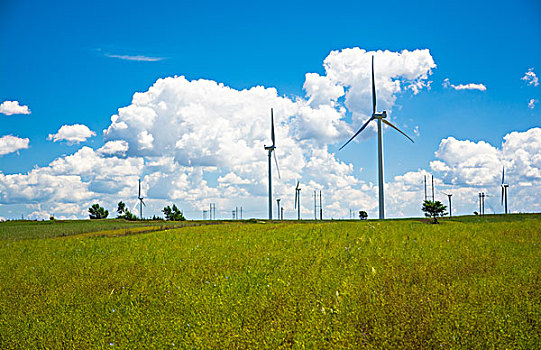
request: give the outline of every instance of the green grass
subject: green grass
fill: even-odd
[[[0,348],[173,348],[261,348],[464,348],[538,348],[541,343],[541,219],[483,223],[450,221],[437,226],[414,221],[295,223],[230,223],[222,225],[187,227],[165,231],[112,237],[80,235],[42,239],[0,241]]]
[[[129,229],[138,227],[157,226],[162,226],[165,228],[179,227],[202,224],[194,222],[169,222],[161,220],[155,221],[128,221],[121,219],[108,219],[104,220],[61,220],[39,221],[20,220],[0,222],[0,241],[5,240],[20,240],[46,238],[75,235],[83,233],[104,231],[107,230]]]

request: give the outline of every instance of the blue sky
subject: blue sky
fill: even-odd
[[[105,143],[102,132],[111,125],[111,116],[118,113],[118,109],[130,105],[134,93],[147,91],[160,77],[184,76],[190,81],[205,78],[240,91],[259,85],[277,90],[279,96],[307,98],[303,88],[306,73],[326,74],[322,64],[331,51],[357,47],[368,51],[383,50],[397,52],[427,48],[436,65],[427,79],[432,83],[417,94],[407,91],[397,93],[392,109],[398,125],[412,136],[416,125],[419,131],[412,146],[400,135],[389,131],[385,133],[385,177],[388,182],[396,176],[425,169],[443,180],[442,186],[454,188],[467,181],[449,173],[437,172],[430,166],[443,139],[450,137],[475,142],[484,141],[496,148],[501,147],[504,136],[514,131],[525,132],[540,126],[540,87],[521,79],[530,68],[538,75],[541,55],[541,4],[537,1],[458,1],[447,4],[432,2],[332,2],[181,2],[176,4],[166,1],[95,2],[83,3],[68,1],[8,1],[0,4],[0,101],[18,101],[32,110],[28,115],[0,115],[0,136],[11,135],[29,139],[29,147],[0,156],[0,171],[4,174],[25,174],[37,167],[46,167],[57,158],[72,155],[84,146],[97,150]],[[329,142],[328,149],[339,161],[354,164],[353,176],[367,183],[376,183],[376,141],[370,136],[336,154],[342,138]],[[30,197],[0,200],[0,217],[11,217],[20,212],[42,212],[52,209],[36,208],[37,202],[56,202],[53,197]],[[47,135],[57,133],[62,125],[84,124],[97,134],[82,142],[52,142]],[[195,202],[183,202],[182,196],[158,199],[152,209],[157,215],[162,202],[178,201],[196,216],[199,209]],[[454,85],[475,83],[484,85],[486,90],[457,90],[443,85],[446,78]],[[246,205],[254,207],[253,216],[265,216],[265,202],[246,200]],[[79,204],[83,208],[90,199],[114,202],[95,191]],[[216,189],[216,179],[225,173],[208,172],[202,176]],[[346,111],[343,118],[354,130],[361,124],[351,118],[351,111]],[[524,180],[536,187],[539,179],[530,175]],[[471,214],[470,204],[456,210]],[[157,60],[127,60],[139,56]],[[150,174],[152,170],[144,169],[136,176]],[[539,208],[538,204],[524,210]],[[326,189],[331,184],[320,184]]]

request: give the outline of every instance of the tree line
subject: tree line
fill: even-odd
[[[182,211],[173,203],[172,207],[168,206],[164,207],[162,211],[164,215],[164,218],[155,216],[155,214],[152,218],[152,220],[157,220],[178,221],[183,221],[187,219],[184,216]],[[109,215],[109,211],[102,207],[99,203],[94,203],[88,210],[90,219],[106,219]],[[128,208],[124,202],[120,201],[117,208],[117,218],[132,221],[140,220],[136,215],[130,212]]]

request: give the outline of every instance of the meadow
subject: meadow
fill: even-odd
[[[35,230],[26,232],[15,222],[0,223],[0,348],[159,348],[226,348],[308,348],[325,349],[348,348],[441,348],[445,349],[498,348],[535,349],[541,345],[541,218],[538,214],[455,218],[433,226],[417,220],[298,222],[237,221],[201,226],[197,223],[167,230],[157,229],[164,223],[146,222],[157,231],[127,232],[121,221],[105,220],[94,223],[110,233],[101,235],[97,227],[72,228],[68,235],[62,227],[37,222]],[[39,234],[40,225],[47,234]]]

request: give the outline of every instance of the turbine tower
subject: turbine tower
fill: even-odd
[[[300,200],[300,190],[301,192],[300,183],[297,179],[297,184],[295,190],[295,207],[298,211],[298,219],[299,221],[301,217]]]
[[[143,205],[147,206],[146,205],[143,200],[145,198],[141,196],[141,179],[139,179],[138,182],[139,182],[139,186],[138,199],[140,203],[139,202],[140,208],[140,219],[142,219],[142,209]]]
[[[384,210],[384,186],[383,167],[382,122],[393,128],[408,138],[411,142],[415,142],[411,138],[391,123],[385,119],[387,116],[386,110],[381,113],[376,113],[376,93],[374,73],[374,56],[372,56],[372,102],[373,112],[371,118],[338,150],[342,149],[367,127],[372,120],[377,119],[378,139],[378,178],[379,200],[379,219],[385,219]]]
[[[501,204],[504,205],[504,200],[505,202],[505,214],[508,214],[508,210],[507,191],[509,185],[504,182],[505,178],[505,169],[503,166],[502,175],[502,181],[501,185],[502,191]]]
[[[272,220],[272,204],[273,206],[272,199],[272,160],[271,160],[273,152],[276,148],[275,143],[274,120],[273,122],[273,110],[271,107],[271,136],[272,146],[265,146],[264,144],[264,149],[268,151],[268,200],[269,220]],[[275,152],[274,156],[279,179],[280,176],[278,164]]]
[[[452,194],[449,194],[442,192],[444,195],[448,196],[449,206],[449,217],[452,217],[452,202],[451,200]]]

